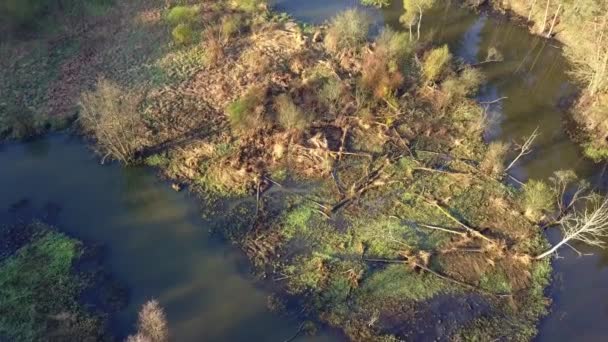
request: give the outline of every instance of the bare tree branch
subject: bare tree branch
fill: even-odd
[[[506,172],[512,168],[520,158],[531,153],[531,148],[534,141],[539,135],[539,128],[537,127],[533,132],[519,148],[520,152],[507,167],[506,169],[505,167],[505,172]]]

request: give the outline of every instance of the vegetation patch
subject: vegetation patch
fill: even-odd
[[[103,316],[98,312],[93,313],[87,310],[80,301],[81,294],[90,285],[83,276],[74,270],[83,253],[83,248],[80,242],[55,231],[39,222],[24,227],[31,235],[28,241],[13,253],[0,260],[0,313],[0,335],[10,340],[27,341],[38,341],[50,338],[61,340],[80,340],[99,339],[107,337]],[[10,229],[3,226],[2,230]]]

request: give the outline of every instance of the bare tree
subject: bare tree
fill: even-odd
[[[598,205],[591,209],[586,209],[582,211],[575,210],[571,213],[566,215],[559,221],[563,234],[562,240],[548,250],[536,257],[536,259],[541,259],[553,254],[563,245],[570,246],[569,242],[574,241],[578,241],[588,245],[603,248],[606,246],[606,240],[608,237],[608,196]]]
[[[169,339],[169,333],[165,313],[157,300],[151,300],[144,304],[139,314],[138,323],[138,330],[136,334],[128,337],[126,342],[167,342]]]
[[[114,83],[100,78],[95,91],[82,93],[80,103],[81,107],[80,122],[85,132],[94,137],[97,143],[97,150],[103,157],[102,161],[108,158],[115,159],[126,164],[130,163],[134,160],[135,156],[147,143],[147,133],[142,116],[138,109],[143,97],[138,93],[131,91],[126,91]]]

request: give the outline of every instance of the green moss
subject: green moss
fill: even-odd
[[[283,228],[281,231],[284,236],[288,239],[292,238],[298,234],[307,234],[307,230],[311,229],[309,222],[313,216],[314,212],[310,207],[303,205],[297,207],[289,212],[287,214],[284,220]]]
[[[412,221],[408,222],[392,218],[370,218],[358,220],[353,224],[353,229],[366,247],[366,255],[370,257],[383,258],[397,258],[400,251],[407,250],[426,250],[434,248],[448,237],[441,232],[427,231],[420,230]]]

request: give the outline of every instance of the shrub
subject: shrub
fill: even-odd
[[[307,115],[296,105],[294,103],[290,96],[286,94],[281,94],[275,98],[274,104],[274,108],[277,114],[277,118],[280,125],[287,130],[303,130],[310,124],[311,116]]]
[[[604,147],[595,145],[591,142],[589,142],[583,145],[583,149],[585,156],[591,159],[596,162],[599,162],[603,160],[608,159],[608,146]]]
[[[96,139],[98,152],[106,158],[111,158],[127,164],[133,161],[137,153],[145,147],[148,141],[147,136],[147,130],[142,116],[138,109],[142,96],[136,92],[128,91],[105,79],[100,79],[94,92],[83,92],[80,101],[81,110],[80,117],[80,122],[85,133],[92,135]]]
[[[397,88],[403,83],[404,78],[400,71],[393,68],[391,68],[390,61],[385,51],[378,50],[373,53],[367,54],[364,60],[362,70],[362,79],[361,77],[362,86],[371,91],[376,98],[386,98],[394,93]]]
[[[243,18],[239,15],[230,15],[222,18],[221,25],[221,32],[224,39],[228,39],[232,37],[241,31],[243,26]]]
[[[598,162],[608,158],[608,93],[593,97],[587,96],[582,97],[576,109],[575,116],[578,123],[580,123],[589,134],[591,140],[584,145],[584,153],[590,158]]]
[[[166,18],[169,23],[174,26],[181,24],[191,24],[197,21],[200,10],[199,6],[175,6],[168,13]]]
[[[365,6],[372,6],[378,8],[383,8],[389,6],[391,1],[389,0],[361,0],[361,3]]]
[[[224,43],[221,38],[221,32],[218,32],[216,28],[211,27],[206,29],[203,33],[203,39],[204,37],[206,52],[205,50],[206,60],[208,64],[216,64],[224,58]]]
[[[447,45],[442,46],[442,47],[434,49],[429,52],[424,60],[422,68],[425,77],[427,82],[435,82],[439,78],[440,78],[451,58],[451,54],[450,53]]]
[[[505,167],[504,162],[504,158],[508,150],[509,146],[502,142],[491,142],[488,147],[484,157],[480,164],[480,170],[486,174],[490,176],[495,177],[502,175],[504,172]]]
[[[441,83],[441,89],[445,97],[446,106],[454,103],[462,101],[463,99],[476,93],[480,85],[483,81],[483,74],[476,69],[465,67],[458,77],[449,77]]]
[[[525,214],[530,220],[537,221],[541,219],[543,215],[543,211],[549,211],[554,208],[555,200],[555,190],[545,183],[541,181],[534,180],[530,180],[522,187],[521,201]]]
[[[344,93],[344,86],[340,80],[335,77],[329,77],[324,80],[319,93],[319,98],[321,102],[330,108],[330,110],[336,110],[341,100]]]
[[[172,36],[175,43],[180,44],[187,44],[191,43],[194,39],[194,33],[190,25],[189,24],[181,23],[176,26],[172,31]]]
[[[233,0],[233,3],[234,7],[246,12],[254,12],[261,8],[265,3],[265,1],[263,0]]]
[[[343,53],[349,51],[356,50],[367,38],[371,22],[370,18],[362,11],[355,9],[351,9],[337,15],[332,20],[326,34],[325,43],[326,48],[331,52],[336,53]]]
[[[381,33],[376,42],[376,47],[374,52],[366,55],[364,59],[362,71],[362,85],[369,90],[378,98],[386,98],[394,93],[397,88],[403,83],[404,79],[403,72],[405,68],[407,58],[411,51],[412,46],[405,33],[398,33],[388,28]]]
[[[425,11],[431,8],[435,4],[435,0],[403,0],[404,13],[400,16],[399,21],[404,25],[409,28],[411,33],[412,26],[416,24],[420,18],[420,11]]]
[[[166,342],[169,338],[169,334],[167,322],[164,311],[157,300],[151,300],[145,303],[139,313],[138,322],[138,330],[136,335],[132,335],[127,338],[127,342]]]
[[[408,38],[406,33],[397,32],[388,27],[384,29],[376,40],[376,49],[385,51],[389,59],[395,63],[400,69],[405,64],[406,60],[413,50],[414,45]]]
[[[243,96],[229,105],[226,110],[231,127],[234,132],[242,134],[251,132],[260,129],[264,124],[263,116],[264,112],[264,103],[266,95],[266,89],[259,87],[255,87],[251,89]]]

